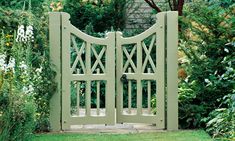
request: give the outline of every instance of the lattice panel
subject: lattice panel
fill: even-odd
[[[101,45],[93,44],[91,46],[91,72],[95,74],[100,73],[105,73],[106,71],[106,60],[105,62],[106,55],[106,51],[107,47],[105,45]]]
[[[150,36],[145,39],[141,42],[142,50],[142,72],[145,73],[155,73],[156,69],[156,34],[154,34]]]
[[[86,66],[85,59],[86,55],[85,50],[86,46],[86,42],[85,42],[77,37],[76,37],[73,35],[71,35],[71,40],[70,55],[71,53],[70,57],[71,63],[70,62],[71,72],[73,74],[85,74],[86,70]]]
[[[137,45],[135,44],[127,44],[129,45],[124,45],[122,46],[123,56],[123,72],[126,73],[133,73],[137,72],[137,54],[136,56],[137,50]]]

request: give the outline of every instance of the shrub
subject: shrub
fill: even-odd
[[[234,70],[235,63],[234,56],[235,47],[224,45],[235,41],[235,35],[234,28],[235,24],[234,11],[235,7],[233,5],[226,7],[215,6],[214,4],[202,3],[195,3],[192,5],[187,5],[185,8],[185,17],[181,17],[181,37],[179,49],[185,54],[184,58],[179,61],[180,65],[187,73],[187,78],[181,79],[179,87],[179,106],[180,104],[179,112],[180,124],[182,128],[187,128],[206,127],[206,121],[201,119],[208,117],[209,113],[217,108],[220,104],[217,99],[220,99],[229,94],[231,94],[234,88],[234,75],[231,75],[232,77],[227,76],[228,70]]]
[[[123,29],[125,25],[125,10],[126,0],[119,0],[103,1],[105,2],[100,1],[94,2],[96,1],[84,1],[86,2],[79,0],[80,1],[74,0],[66,0],[65,3],[64,7],[64,11],[69,13],[71,16],[71,23],[77,27],[81,30],[85,30],[86,25],[90,24],[94,27],[94,31],[97,32],[103,32],[110,29],[111,29],[112,26],[114,29]]]
[[[210,113],[208,117],[204,119],[207,123],[206,130],[209,133],[215,138],[219,138],[224,139],[226,138],[235,139],[235,99],[235,89],[232,94],[229,94],[225,96],[221,99],[222,102],[219,108],[216,109],[211,112]]]
[[[15,60],[14,70],[14,74],[15,86],[19,92],[24,92],[29,90],[32,88],[33,97],[35,102],[37,106],[35,117],[36,117],[36,127],[35,129],[37,132],[42,131],[49,131],[49,101],[56,88],[56,84],[53,80],[55,76],[55,72],[51,69],[51,65],[49,61],[49,55],[48,32],[48,20],[47,13],[50,6],[46,6],[42,11],[44,10],[43,14],[39,13],[35,14],[31,13],[31,11],[14,10],[7,8],[1,7],[0,9],[1,13],[0,18],[0,33],[1,31],[0,38],[1,39],[0,46],[0,55],[6,56],[2,64],[8,65],[10,58]],[[25,43],[21,42],[16,42],[16,32],[18,25],[22,25],[26,26],[33,25],[34,41]],[[21,68],[25,65],[25,69]],[[12,38],[5,38],[10,36]],[[42,22],[37,22],[40,20]],[[46,2],[44,6],[47,4]],[[4,100],[0,102],[4,102]]]
[[[17,89],[16,85],[14,82],[13,73],[12,69],[8,69],[6,72],[2,71],[1,74],[3,77],[1,79],[3,83],[0,89],[0,140],[9,141],[14,141],[16,140],[21,141],[25,141],[30,140],[30,138],[35,127],[35,118],[36,106],[33,97],[34,96],[30,94]]]

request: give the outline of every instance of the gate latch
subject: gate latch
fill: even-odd
[[[128,83],[127,75],[125,74],[123,74],[120,79],[122,82],[123,83]]]

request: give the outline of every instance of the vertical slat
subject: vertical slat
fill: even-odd
[[[100,115],[100,81],[97,81],[97,115]],[[100,70],[98,67],[97,72],[97,74],[100,74]]]
[[[91,110],[90,112],[91,106],[91,81],[87,81],[86,84],[86,91],[85,95],[86,101],[85,99],[86,103],[85,101],[86,109],[86,116],[90,116],[91,112],[90,114]]]
[[[70,126],[70,120],[71,112],[70,114],[71,106],[71,95],[70,86],[71,82],[70,77],[71,76],[70,69],[70,62],[71,64],[70,55],[70,48],[69,48],[71,44],[71,39],[70,37],[71,33],[69,26],[70,28],[70,23],[69,18],[70,20],[70,15],[66,13],[61,13],[62,31],[62,71],[62,129],[65,130],[69,130]]]
[[[106,71],[104,72],[107,76],[107,82],[105,85],[106,90],[105,93],[105,106],[107,119],[106,124],[109,124],[114,125],[115,123],[115,33],[113,32],[111,32],[107,34],[106,43],[107,41],[106,58],[106,63],[105,67]]]
[[[61,22],[61,17],[60,13],[56,12],[52,12],[54,13],[49,13],[49,33],[50,51],[50,57],[51,63],[55,69],[56,73],[55,81],[57,82],[57,89],[53,95],[50,101],[50,123],[52,131],[57,131],[61,130],[61,125],[60,121],[61,115],[61,102],[60,104],[61,98],[61,41],[61,28],[60,30]]]
[[[167,62],[166,60],[167,64],[167,130],[178,130],[178,83],[177,70],[178,64],[177,60],[178,40],[178,12],[174,11],[170,11],[172,12],[167,12]]]
[[[120,123],[122,122],[121,119],[123,112],[123,84],[120,79],[122,74],[123,74],[123,53],[121,41],[122,39],[122,33],[120,32],[116,32],[116,54],[117,52],[116,57],[116,80],[117,100],[116,105],[117,103],[117,122]]]
[[[137,42],[137,74],[141,77],[136,78],[137,80],[137,115],[142,115],[142,89],[141,78],[142,70],[141,72],[142,68],[142,49],[141,42]]]
[[[80,90],[81,82],[79,81],[77,81],[77,114],[79,117],[80,113]],[[80,74],[80,69],[77,69],[77,74]]]
[[[147,98],[148,98],[147,102],[148,100],[148,114],[152,113],[151,112],[151,82],[149,79],[147,82],[147,86],[148,88],[147,89],[148,93],[147,91],[148,95]],[[151,68],[148,68],[148,72],[150,75],[151,71]]]
[[[156,99],[157,117],[157,121],[156,125],[160,128],[165,128],[165,20],[166,12],[162,12],[158,14],[157,15],[157,25],[156,34],[157,32],[156,41],[157,46],[156,53],[157,54],[156,57],[157,64],[156,71]]]
[[[132,88],[131,80],[128,80],[128,113],[131,114],[131,106],[132,102],[131,97],[131,88],[132,90],[131,86]],[[131,68],[128,68],[128,73],[131,73]]]
[[[89,80],[87,80],[86,85],[86,95],[85,93],[86,97],[85,95],[86,100],[84,101],[86,101],[85,106],[86,104],[86,116],[90,116],[91,112],[90,114],[91,104],[91,81]],[[85,58],[86,62],[86,74],[89,75],[91,74],[91,44],[92,43],[88,42],[86,44],[86,60]]]

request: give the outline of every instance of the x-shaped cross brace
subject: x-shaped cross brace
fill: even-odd
[[[155,37],[157,36],[153,35],[149,48],[148,50],[144,42],[142,42],[142,46],[145,52],[146,56],[143,64],[142,71],[143,73],[145,69],[148,61],[149,61],[150,64],[152,68],[153,72],[155,72],[155,65],[152,59],[150,53],[151,55],[151,51],[153,47],[155,42]]]
[[[136,48],[136,44],[131,51],[130,55],[124,46],[123,50],[127,58],[127,60],[123,68],[123,72],[125,72],[129,64],[131,65],[134,71],[135,72],[136,72],[136,68],[137,69],[132,59],[133,56],[137,47]]]
[[[103,72],[105,72],[105,68],[101,61],[101,59],[104,53],[105,53],[106,47],[103,47],[99,54],[99,56],[97,53],[95,49],[94,50],[94,46],[91,46],[91,48],[96,58],[96,60],[93,66],[92,67],[91,71],[92,71],[93,73],[96,68],[98,64],[99,64]]]
[[[77,56],[73,64],[71,69],[71,73],[73,73],[77,65],[78,61],[79,61],[82,68],[83,72],[85,72],[85,66],[83,62],[81,57],[82,51],[83,51],[85,47],[85,45],[84,41],[80,49],[81,50],[78,50],[76,40],[75,42],[75,38],[76,37],[72,36],[72,40],[73,46],[76,52]]]

